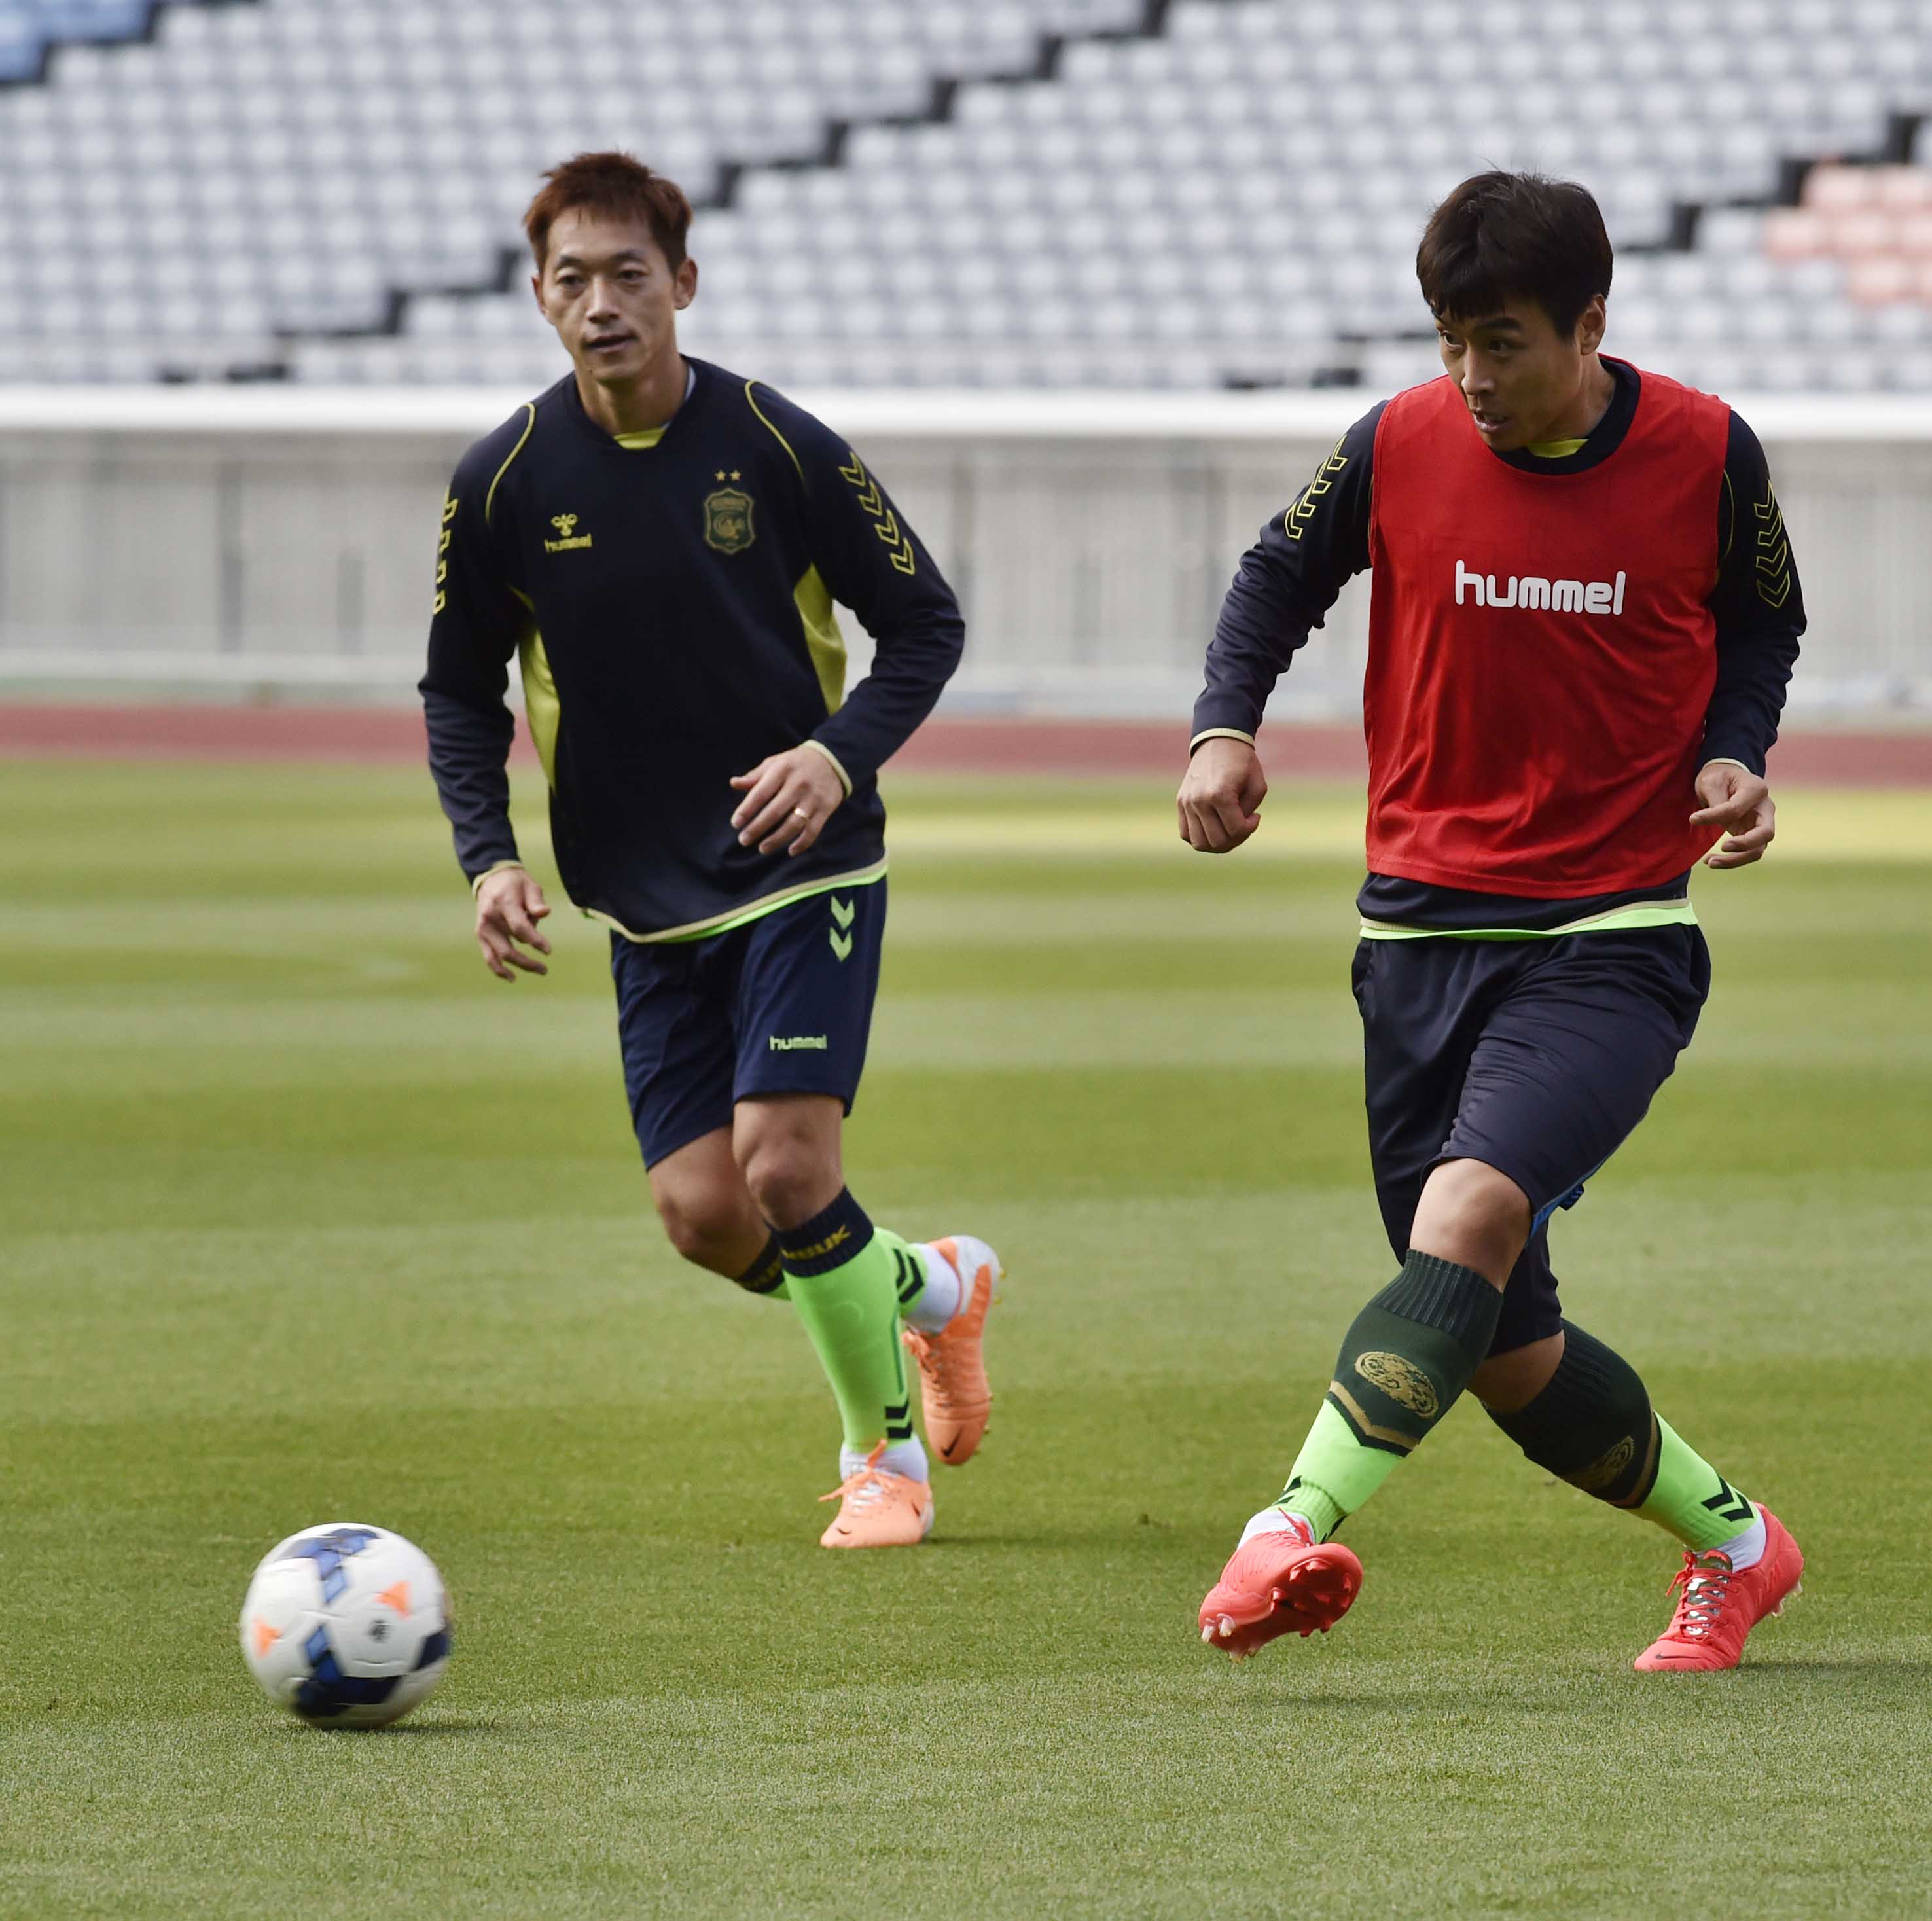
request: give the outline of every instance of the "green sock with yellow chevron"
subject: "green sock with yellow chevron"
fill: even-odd
[[[928,1478],[923,1450],[914,1433],[900,1327],[899,1288],[906,1278],[903,1243],[878,1231],[848,1190],[842,1190],[836,1199],[812,1220],[780,1233],[781,1251],[792,1303],[820,1360],[839,1406],[843,1432],[842,1468],[847,1472],[883,1439],[887,1445],[882,1467],[922,1481]]]
[[[1636,1511],[1670,1532],[1694,1553],[1724,1550],[1738,1571],[1754,1565],[1763,1551],[1764,1526],[1753,1504],[1682,1439],[1666,1421],[1658,1417],[1658,1465],[1655,1482]]]
[[[1365,1501],[1448,1410],[1488,1350],[1500,1314],[1502,1294],[1480,1272],[1413,1250],[1397,1277],[1362,1310],[1345,1337],[1326,1397],[1276,1505],[1306,1520],[1318,1541],[1328,1538],[1344,1518]]]

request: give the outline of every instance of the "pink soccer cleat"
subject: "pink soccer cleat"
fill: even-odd
[[[1358,1556],[1339,1542],[1316,1543],[1305,1522],[1284,1513],[1285,1526],[1252,1534],[1233,1554],[1198,1610],[1201,1640],[1240,1661],[1280,1635],[1328,1631],[1350,1607],[1360,1587],[1364,1572]]]
[[[1754,1566],[1741,1573],[1733,1571],[1729,1558],[1721,1552],[1686,1553],[1684,1565],[1672,1583],[1671,1592],[1681,1592],[1672,1620],[1663,1634],[1634,1661],[1634,1667],[1642,1672],[1715,1671],[1738,1667],[1748,1634],[1766,1616],[1781,1614],[1785,1601],[1799,1594],[1804,1561],[1796,1542],[1776,1517],[1761,1505],[1757,1510],[1767,1529],[1764,1555]]]

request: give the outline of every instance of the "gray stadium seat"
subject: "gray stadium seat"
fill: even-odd
[[[1177,0],[1158,38],[1080,38],[1138,27],[1139,0],[843,0],[698,9],[664,0],[584,0],[564,11],[502,0],[262,0],[162,9],[151,45],[61,45],[46,84],[0,93],[0,377],[91,371],[62,301],[87,302],[98,366],[196,371],[283,358],[301,377],[435,380],[554,373],[560,362],[525,291],[446,293],[491,281],[541,166],[570,149],[617,141],[709,194],[726,163],[746,164],[731,208],[703,215],[693,241],[704,272],[690,336],[699,350],[865,380],[1028,380],[1069,367],[1083,380],[1298,377],[1353,360],[1364,373],[1431,367],[1412,271],[1426,211],[1453,182],[1491,159],[1572,171],[1594,186],[1622,248],[1612,337],[1695,355],[1730,373],[1780,382],[1804,365],[1858,387],[1914,377],[1932,308],[1854,305],[1840,262],[1768,258],[1762,213],[1724,203],[1769,197],[1786,155],[1876,147],[1892,113],[1932,104],[1932,35],[1912,0]],[[151,10],[130,0],[0,0],[0,73],[38,71],[46,37],[140,32]],[[1682,202],[1712,202],[1689,255],[1651,255]],[[783,171],[757,162],[816,154],[832,119],[854,122],[839,166]],[[380,323],[394,289],[409,293],[399,337],[329,341],[321,333]],[[941,76],[962,81],[942,125],[877,125],[923,109]],[[1073,35],[1050,81],[980,78],[1030,73],[1043,32]],[[134,285],[91,275],[104,246],[149,263]],[[95,244],[62,260],[80,221]]]

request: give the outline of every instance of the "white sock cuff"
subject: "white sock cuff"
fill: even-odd
[[[926,1275],[926,1287],[904,1316],[908,1325],[923,1333],[934,1334],[943,1331],[963,1304],[964,1284],[961,1276],[942,1253],[928,1243],[908,1243],[909,1249],[920,1261]]]
[[[1730,1559],[1734,1572],[1742,1573],[1756,1565],[1763,1556],[1767,1545],[1767,1532],[1761,1512],[1754,1507],[1752,1523],[1738,1535],[1723,1544],[1715,1550],[1724,1553]]]
[[[1238,1548],[1246,1546],[1256,1536],[1268,1532],[1301,1531],[1312,1538],[1312,1526],[1303,1517],[1294,1515],[1276,1505],[1258,1511],[1247,1523],[1238,1543]]]
[[[916,1436],[908,1441],[893,1443],[886,1447],[877,1464],[880,1469],[920,1482],[930,1481],[928,1460],[920,1440]],[[862,1471],[867,1465],[868,1451],[841,1447],[840,1470],[842,1481]]]

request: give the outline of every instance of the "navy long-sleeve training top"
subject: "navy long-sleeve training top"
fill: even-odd
[[[662,430],[614,437],[590,418],[568,377],[470,449],[458,467],[445,506],[423,695],[434,775],[464,872],[472,879],[518,858],[505,767],[514,723],[504,702],[510,659],[520,659],[529,722],[550,782],[552,836],[559,872],[574,902],[636,941],[697,938],[811,893],[876,878],[886,858],[877,771],[925,719],[960,659],[964,625],[952,590],[862,460],[824,425],[768,388],[694,360],[685,401]],[[740,797],[728,783],[768,755],[811,742],[831,761],[848,794],[808,853],[795,859],[739,846],[729,818]],[[844,698],[845,653],[833,602],[852,608],[877,643],[872,671]]]

